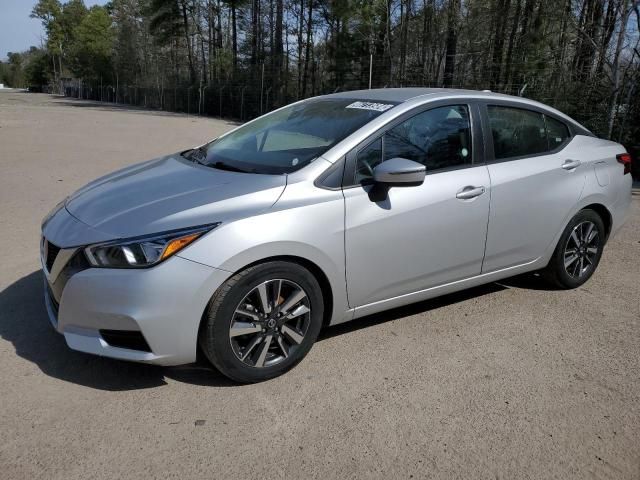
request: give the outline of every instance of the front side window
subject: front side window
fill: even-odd
[[[570,136],[569,130],[565,124],[547,115],[540,113],[519,108],[490,105],[487,109],[492,133],[495,158],[500,159],[537,155],[552,151],[562,145]]]
[[[373,169],[382,162],[382,137],[380,137],[359,151],[357,157],[356,183],[361,183],[364,179],[369,179],[373,177]]]
[[[392,102],[378,103],[339,98],[312,99],[266,115],[255,120],[195,151],[186,152],[185,156],[205,165],[221,169],[253,173],[276,174],[290,173],[307,165],[352,133],[397,104]]]
[[[356,182],[373,177],[373,168],[382,161],[398,157],[415,161],[426,166],[427,172],[431,172],[453,167],[463,166],[472,163],[472,144],[470,120],[468,107],[463,105],[454,105],[431,109],[414,116],[387,131],[382,137],[358,152],[356,168]]]

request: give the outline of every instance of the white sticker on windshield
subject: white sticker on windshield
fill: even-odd
[[[370,102],[358,101],[353,103],[346,106],[345,108],[362,109],[367,110],[371,110],[381,112],[383,112],[393,107],[395,105],[391,104],[376,103]]]

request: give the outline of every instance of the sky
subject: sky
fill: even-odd
[[[36,19],[31,19],[29,16],[33,7],[37,2],[36,0],[0,0],[0,60],[6,60],[8,52],[19,52],[27,49],[31,46],[40,46],[44,33],[40,20]],[[87,7],[97,4],[103,5],[108,0],[84,0]]]

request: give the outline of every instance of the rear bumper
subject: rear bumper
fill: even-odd
[[[64,336],[69,347],[79,351],[118,359],[166,365],[175,365],[194,362],[196,358],[198,328],[202,315],[211,296],[230,274],[224,271],[175,256],[154,268],[137,270],[89,268],[74,274],[65,285],[58,306],[54,296],[49,293],[48,283],[45,277],[45,303],[50,320],[55,329]],[[111,345],[100,335],[100,330],[108,330],[140,332],[146,341],[150,351],[132,350]]]
[[[632,191],[632,180],[630,175],[625,175],[623,181],[623,185],[619,192],[617,200],[611,207],[612,219],[612,225],[609,239],[614,237],[615,235],[624,224],[630,216],[631,204],[633,200]]]

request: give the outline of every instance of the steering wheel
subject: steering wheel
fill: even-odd
[[[362,166],[363,166],[367,173],[369,175],[372,177],[374,176],[374,172],[373,169],[366,159],[360,159]]]

